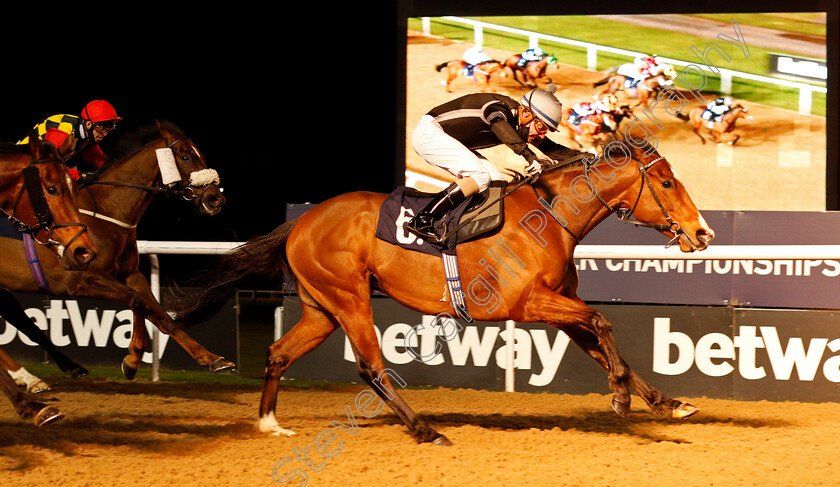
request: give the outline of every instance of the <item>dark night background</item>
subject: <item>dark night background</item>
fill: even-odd
[[[103,143],[104,152],[121,135],[160,118],[176,123],[206,156],[208,166],[218,170],[228,203],[219,215],[204,218],[185,202],[157,197],[139,223],[138,239],[155,240],[242,241],[269,232],[284,221],[286,203],[316,203],[345,192],[364,189],[388,193],[403,182],[404,156],[405,17],[427,15],[640,13],[694,11],[837,10],[830,0],[813,0],[792,7],[777,0],[725,2],[716,1],[619,3],[614,1],[585,6],[563,2],[532,1],[516,5],[500,1],[458,2],[400,0],[370,3],[348,2],[302,8],[223,4],[225,8],[202,7],[190,10],[179,4],[125,3],[103,9],[103,5],[57,9],[53,6],[4,13],[5,25],[0,31],[0,47],[5,59],[0,80],[0,140],[17,141],[46,116],[58,113],[77,114],[89,100],[100,98],[110,101],[125,120]],[[829,25],[830,74],[829,106],[837,106],[837,28]],[[836,135],[837,110],[830,110],[829,125]],[[835,163],[829,170],[829,180],[837,180]]]

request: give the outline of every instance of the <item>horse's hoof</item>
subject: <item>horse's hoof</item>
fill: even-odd
[[[42,392],[50,390],[50,386],[45,382],[42,379],[32,384],[27,387],[27,392],[33,394]]]
[[[35,425],[38,427],[42,427],[60,420],[65,417],[65,413],[58,409],[52,406],[46,406],[39,411],[35,416],[33,420]]]
[[[126,364],[124,359],[121,364],[121,369],[125,377],[129,380],[133,380],[135,377],[138,369],[130,366]]]
[[[615,396],[614,396],[611,404],[613,409],[620,417],[625,418],[629,417],[630,409],[630,403],[629,399],[625,401],[620,400]]]
[[[687,403],[682,402],[679,406],[673,409],[672,413],[672,417],[675,419],[683,420],[695,414],[699,413],[700,409]]]
[[[435,445],[442,446],[451,446],[453,445],[451,441],[443,435],[439,435],[431,442]]]
[[[218,372],[227,371],[232,371],[236,369],[236,365],[234,363],[227,360],[221,357],[209,365],[210,371],[214,373]]]
[[[70,374],[73,378],[80,378],[89,375],[89,370],[81,366],[79,366],[71,371]]]

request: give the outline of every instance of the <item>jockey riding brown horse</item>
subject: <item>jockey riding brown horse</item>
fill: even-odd
[[[692,123],[694,132],[701,140],[704,145],[707,140],[700,134],[700,130],[703,126],[707,127],[712,140],[719,144],[726,142],[730,145],[734,145],[741,136],[733,133],[736,122],[739,118],[744,118],[750,120],[754,118],[748,114],[747,109],[740,104],[734,104],[730,110],[723,114],[721,120],[717,122],[713,122],[703,119],[702,116],[707,107],[699,106],[689,111],[688,116],[681,113],[675,115],[683,121],[689,121]]]
[[[526,63],[524,67],[518,64],[522,57],[519,53],[507,58],[503,64],[505,71],[510,73],[517,82],[524,87],[529,88],[533,88],[537,87],[537,80],[544,78],[546,75],[547,67],[556,63],[556,58],[549,55],[544,57],[538,61],[530,61]],[[524,80],[520,80],[520,74]]]
[[[109,162],[98,170],[95,181],[79,191],[80,221],[85,223],[100,252],[99,258],[84,272],[63,269],[54,263],[42,249],[38,249],[38,258],[49,294],[60,296],[81,296],[124,303],[133,311],[133,335],[121,368],[128,379],[133,378],[140,364],[144,351],[149,349],[145,322],[147,318],[163,332],[169,334],[200,364],[207,365],[214,372],[234,368],[234,363],[210,352],[181,330],[173,329],[170,319],[152,293],[148,281],[141,272],[136,229],[139,220],[155,195],[162,193],[183,198],[193,203],[202,214],[211,215],[218,213],[225,201],[215,171],[207,168],[203,155],[181,129],[168,122],[156,121],[119,141]],[[44,333],[27,318],[21,306],[9,291],[37,292],[44,288],[29,271],[28,259],[19,240],[0,237],[0,252],[4,257],[0,263],[0,315],[47,351],[61,370],[76,376],[85,375],[87,371],[59,351]],[[163,183],[158,151],[171,151],[172,166],[168,172],[172,177],[168,185]]]
[[[474,81],[480,85],[482,92],[493,91],[490,84],[491,75],[500,70],[503,76],[505,74],[502,65],[499,61],[489,60],[477,64],[473,66],[471,75]],[[447,77],[446,84],[446,92],[452,92],[451,86],[453,81],[460,77],[469,77],[465,70],[469,64],[462,60],[454,60],[442,63],[436,66],[436,71],[440,72],[444,71]]]
[[[593,149],[597,154],[598,148],[605,146],[613,137],[618,127],[617,121],[611,112],[598,112],[582,117],[578,124],[574,124],[569,120],[574,112],[572,109],[565,109],[558,130],[561,133],[567,138],[574,141],[578,145],[581,150]]]
[[[572,162],[544,170],[536,182],[515,186],[504,200],[504,226],[492,236],[466,241],[457,246],[463,282],[496,282],[479,263],[491,244],[501,240],[525,265],[501,287],[492,286],[498,298],[488,307],[486,292],[471,293],[470,315],[477,321],[505,321],[546,323],[564,331],[607,371],[609,383],[614,392],[612,407],[622,417],[629,413],[631,388],[655,412],[681,419],[698,412],[698,408],[663,395],[630,368],[619,355],[610,324],[602,313],[586,305],[576,294],[578,279],[574,259],[574,247],[597,225],[614,212],[635,223],[650,226],[666,235],[685,252],[705,249],[714,236],[667,160],[651,148],[637,148],[618,143],[603,158]],[[193,314],[204,320],[208,308],[212,309],[236,291],[237,281],[249,275],[294,276],[303,318],[269,349],[259,413],[262,431],[290,434],[278,424],[275,415],[279,378],[297,359],[318,346],[340,326],[346,334],[356,359],[358,373],[395,412],[416,441],[448,445],[450,440],[430,427],[397,393],[383,360],[374,327],[370,300],[374,289],[382,292],[406,307],[433,316],[451,311],[450,304],[440,298],[446,286],[443,259],[388,243],[374,236],[386,194],[354,191],[325,201],[301,216],[219,258],[217,266],[195,280],[201,287],[167,302],[181,324],[190,325]],[[570,190],[581,196],[573,211],[569,209]]]
[[[633,107],[633,109],[643,106],[647,108],[648,102],[651,98],[655,98],[658,93],[664,86],[668,86],[672,84],[672,79],[677,75],[672,65],[662,65],[662,72],[648,77],[641,81],[631,88],[626,88],[625,83],[630,77],[612,71],[603,78],[592,85],[595,87],[606,85],[606,87],[600,94],[611,93],[615,93],[622,91],[629,95],[638,99],[638,101]]]

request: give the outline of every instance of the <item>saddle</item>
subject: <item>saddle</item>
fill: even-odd
[[[404,229],[404,225],[425,206],[437,194],[422,192],[408,186],[398,188],[388,196],[380,209],[376,237],[382,240],[399,246],[406,249],[437,256],[454,253],[457,244],[477,239],[500,229],[504,222],[503,192],[508,184],[503,181],[492,181],[488,189],[481,193],[472,196],[445,215],[443,222],[446,234],[443,243],[433,244],[420,239]]]

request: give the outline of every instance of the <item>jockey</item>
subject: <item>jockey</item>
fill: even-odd
[[[469,66],[473,66],[492,60],[483,50],[483,46],[475,46],[466,50],[463,55],[463,59]]]
[[[578,125],[586,118],[591,115],[598,113],[611,113],[618,109],[618,98],[613,94],[609,93],[605,93],[599,96],[595,96],[595,102],[584,102],[576,104],[573,108],[574,109],[567,120],[574,125]]]
[[[522,53],[519,60],[516,64],[520,67],[525,67],[529,62],[534,61],[539,61],[543,59],[546,55],[542,49],[537,47],[526,50]]]
[[[654,74],[650,71],[657,66],[657,62],[655,56],[646,55],[642,55],[635,58],[633,62],[624,64],[618,69],[617,73],[630,78],[629,83],[624,87],[634,87],[640,82],[653,75]]]
[[[633,64],[637,67],[639,72],[643,76],[643,80],[644,79],[654,74],[650,71],[657,66],[657,61],[655,55],[642,55],[634,59]]]
[[[733,101],[730,97],[719,97],[707,104],[702,116],[704,120],[717,122],[721,120],[722,116],[731,109]]]
[[[476,151],[503,144],[527,161],[528,165],[523,172],[509,169],[514,175],[524,177],[538,175],[549,161],[540,160],[528,145],[533,144],[544,154],[560,157],[573,151],[546,138],[547,131],[557,129],[562,112],[562,104],[555,96],[556,86],[552,84],[546,90],[536,89],[525,94],[519,102],[505,95],[493,93],[474,93],[465,95],[433,108],[421,118],[413,132],[412,141],[415,151],[427,162],[454,175],[458,179],[441,192],[405,226],[407,230],[429,241],[439,242],[441,237],[434,229],[434,222],[472,195],[485,190],[492,180],[506,181],[503,173]]]
[[[107,158],[98,145],[116,126],[116,122],[122,120],[117,114],[112,105],[104,100],[95,100],[90,102],[83,108],[79,117],[67,114],[60,114],[51,116],[35,126],[39,137],[54,144],[66,163],[72,157],[79,154],[83,160],[95,169],[100,167],[106,162]],[[79,170],[74,167],[68,167],[68,171],[74,180],[79,181],[81,176]],[[17,143],[21,145],[30,143],[28,135]]]

